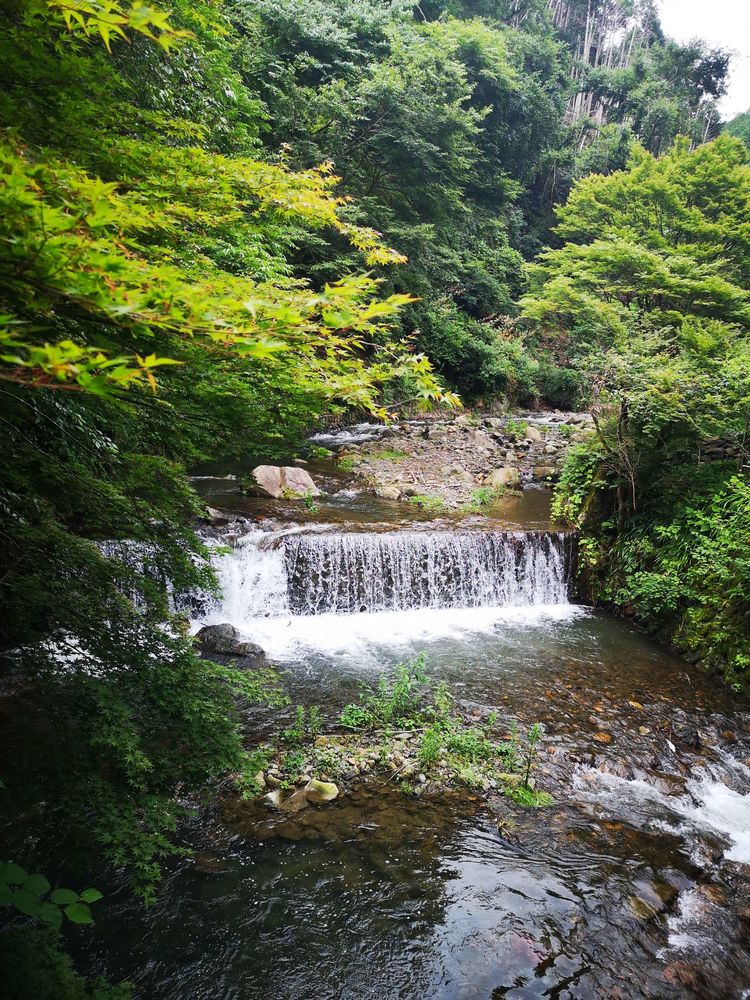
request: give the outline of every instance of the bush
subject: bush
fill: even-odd
[[[39,926],[7,926],[0,934],[0,966],[3,970],[3,1000],[89,1000],[131,1000],[133,988],[128,984],[110,985],[100,978],[89,983],[76,971],[70,958],[62,949],[59,936],[53,931]]]

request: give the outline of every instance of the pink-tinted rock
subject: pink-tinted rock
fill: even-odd
[[[312,495],[317,496],[321,494],[309,473],[304,469],[297,467],[285,467],[262,465],[252,470],[251,475],[255,482],[255,490],[262,495],[278,498],[292,495],[300,497]]]

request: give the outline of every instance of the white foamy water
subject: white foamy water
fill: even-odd
[[[422,609],[418,610],[354,614],[292,615],[230,622],[264,648],[271,659],[283,661],[302,657],[309,653],[321,653],[328,656],[357,657],[365,667],[376,648],[407,647],[412,644],[441,639],[469,640],[474,636],[502,633],[503,629],[515,630],[525,626],[542,626],[569,620],[587,613],[586,609],[575,605],[544,605],[522,608]],[[231,620],[221,608],[201,622],[218,623]]]
[[[707,773],[686,782],[684,795],[667,795],[645,780],[627,780],[605,772],[587,770],[578,775],[576,790],[581,799],[600,806],[609,815],[645,829],[670,833],[683,837],[691,848],[698,847],[705,841],[718,840],[724,847],[724,859],[750,865],[750,779],[750,771],[738,762],[728,760],[713,767],[713,774]],[[737,791],[719,778],[718,773],[723,770],[726,781],[736,782],[739,774],[746,772],[745,790]]]
[[[232,551],[215,559],[223,599],[206,610],[195,624],[229,622],[264,648],[273,659],[288,659],[312,650],[332,655],[365,651],[374,646],[398,646],[421,640],[466,637],[530,623],[559,621],[585,613],[567,601],[573,539],[564,533],[405,531],[383,533],[291,532],[253,532],[242,538]]]

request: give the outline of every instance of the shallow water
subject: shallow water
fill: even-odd
[[[739,997],[750,984],[747,927],[739,916],[750,873],[742,831],[750,828],[750,772],[737,761],[749,752],[744,724],[725,695],[623,624],[578,607],[488,613],[479,627],[392,642],[366,634],[344,655],[321,644],[284,662],[293,701],[319,702],[332,709],[346,701],[358,683],[419,650],[426,651],[431,670],[469,705],[494,706],[526,723],[541,719],[548,727],[548,749],[538,783],[554,793],[557,805],[540,813],[513,810],[518,828],[510,841],[500,834],[492,817],[482,810],[471,816],[407,799],[367,802],[344,838],[253,843],[217,827],[196,827],[198,855],[174,871],[157,906],[145,913],[121,894],[107,900],[98,913],[90,966],[137,982],[138,996],[160,998],[239,998],[492,997]],[[679,728],[697,728],[703,742],[700,751],[688,748]],[[605,747],[591,740],[601,730],[613,736]]]

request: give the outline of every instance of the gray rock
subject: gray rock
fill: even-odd
[[[320,492],[309,473],[304,469],[291,466],[281,467],[277,466],[261,465],[252,470],[251,474],[255,485],[251,487],[250,491],[255,494],[274,498],[287,497],[319,496]]]
[[[208,521],[216,527],[225,526],[232,520],[232,516],[226,513],[211,507],[206,507],[206,514],[204,519]]]
[[[557,453],[559,449],[556,445],[550,443],[546,445],[544,449],[544,453],[548,455],[553,455]]]
[[[296,813],[309,806],[310,802],[306,796],[304,789],[299,788],[283,799],[278,807],[281,812],[288,813]]]
[[[223,655],[254,658],[259,661],[265,660],[265,652],[259,645],[242,639],[239,631],[229,623],[205,626],[196,634],[203,653],[218,653]]]
[[[536,480],[542,480],[547,479],[556,475],[557,471],[553,466],[536,466],[533,470],[533,478]]]
[[[267,808],[278,810],[280,807],[283,800],[283,792],[279,789],[274,789],[274,790],[263,795],[261,800]]]
[[[484,431],[480,429],[472,430],[469,436],[473,445],[481,450],[493,451],[496,446],[494,440]]]
[[[537,427],[530,425],[527,429],[525,436],[527,440],[537,443],[543,441],[544,437],[541,431]]]

